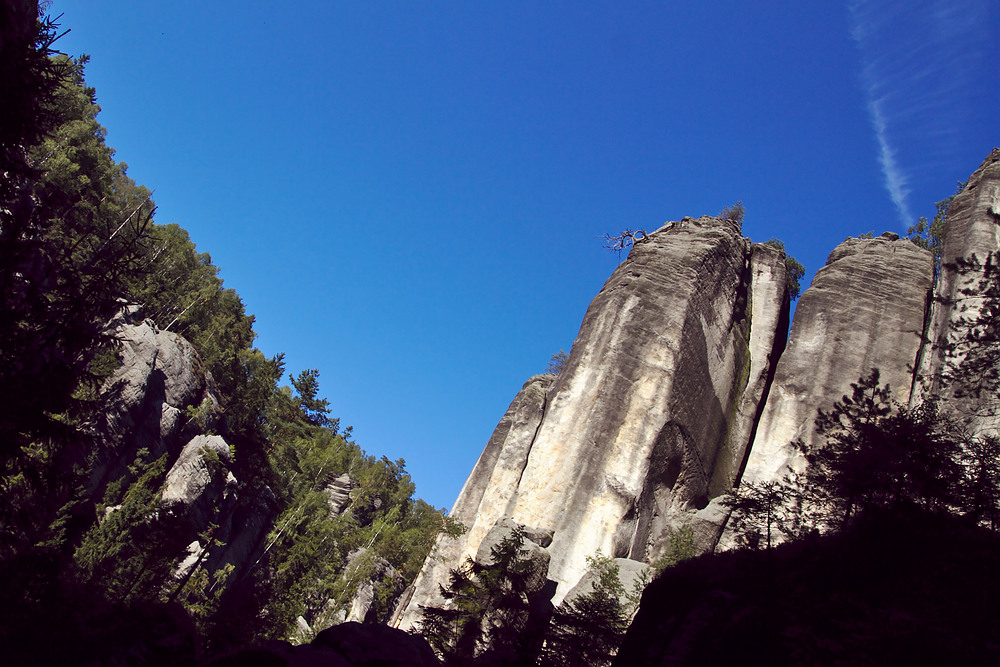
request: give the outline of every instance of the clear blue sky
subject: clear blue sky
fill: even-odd
[[[953,191],[1000,141],[1000,4],[992,0],[919,0],[843,2],[330,2],[55,0],[50,10],[71,33],[57,44],[70,55],[91,54],[87,81],[96,88],[109,141],[136,181],[155,190],[159,223],[179,222],[257,317],[258,346],[267,354],[285,352],[288,371],[319,368],[322,392],[368,453],[406,459],[421,498],[449,508],[498,420],[522,383],[560,349],[569,350],[588,304],[619,261],[595,237],[628,227],[652,230],[669,220],[715,213],[740,199],[747,206],[744,234],[759,242],[778,236],[812,275],[843,238],[871,231],[899,231]]]

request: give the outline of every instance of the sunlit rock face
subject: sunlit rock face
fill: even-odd
[[[98,451],[90,482],[90,492],[98,491],[106,484],[124,474],[140,449],[146,449],[153,460],[166,452],[172,462],[191,438],[216,426],[221,416],[217,391],[210,376],[202,370],[202,364],[192,345],[180,336],[158,329],[151,320],[137,320],[134,307],[126,308],[111,324],[118,343],[117,353],[121,364],[108,380],[104,389],[108,406],[99,429],[103,447]]]
[[[882,384],[890,384],[893,400],[905,405],[909,401],[914,367],[920,350],[932,282],[933,262],[931,254],[907,240],[888,233],[878,238],[851,238],[836,247],[799,301],[787,347],[778,363],[773,384],[757,429],[742,481],[770,481],[778,479],[790,468],[803,468],[802,456],[790,443],[796,439],[811,447],[821,444],[814,428],[818,408],[826,410],[851,391],[850,385],[877,367]]]
[[[735,221],[706,217],[669,223],[635,246],[590,305],[563,371],[549,389],[536,377],[522,390],[501,422],[456,503],[453,515],[470,528],[460,540],[438,542],[437,558],[427,561],[400,625],[408,628],[420,605],[435,604],[433,592],[465,555],[472,555],[497,517],[509,515],[519,524],[553,532],[548,577],[557,583],[556,604],[587,572],[587,556],[602,554],[642,561],[661,550],[665,529],[730,487],[743,462],[748,439],[766,391],[775,358],[783,345],[788,308],[784,254],[772,248],[750,244]]]
[[[996,266],[1000,249],[1000,149],[995,148],[952,201],[948,209],[947,228],[941,262],[941,268],[928,330],[929,344],[921,358],[919,383],[914,397],[918,399],[930,394],[943,398],[950,409],[962,416],[974,430],[997,432],[1000,409],[992,392],[985,392],[982,400],[955,396],[962,391],[961,383],[943,384],[941,380],[942,370],[957,368],[963,358],[961,354],[949,356],[943,352],[948,342],[955,342],[965,331],[960,322],[961,318],[974,319],[980,312],[981,298],[962,293],[964,289],[977,292],[987,261]],[[965,386],[966,391],[976,378],[963,378],[971,383]]]
[[[751,245],[734,221],[706,217],[669,223],[634,248],[593,301],[535,439],[518,490],[512,517],[520,523],[554,530],[549,577],[558,583],[556,602],[585,574],[587,557],[598,553],[644,561],[659,544],[664,532],[677,517],[708,502],[717,460],[733,457],[726,450],[730,431],[739,421],[752,364],[750,343],[753,324]],[[780,277],[779,303],[785,304],[783,262],[775,254],[769,278]],[[774,341],[773,325],[761,333],[766,341]]]
[[[447,583],[449,570],[459,565],[468,557],[475,557],[484,538],[499,520],[509,514],[521,475],[527,462],[528,453],[544,414],[548,393],[557,377],[552,375],[538,375],[529,379],[518,393],[499,422],[450,512],[450,517],[459,521],[466,527],[466,532],[457,537],[440,534],[423,568],[398,606],[394,625],[405,628],[413,627],[420,619],[419,605],[439,606],[445,604],[438,585]]]

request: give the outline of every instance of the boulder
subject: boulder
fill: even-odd
[[[227,497],[236,493],[236,479],[229,470],[232,461],[229,446],[221,436],[200,435],[191,439],[183,449],[166,476],[161,494],[161,504],[164,508],[186,515],[195,531],[204,529],[212,520],[217,511]]]
[[[489,565],[494,563],[493,550],[504,541],[512,538],[519,529],[524,537],[521,543],[519,558],[531,562],[531,575],[526,591],[530,595],[542,590],[546,583],[550,559],[550,554],[546,548],[531,539],[530,534],[543,542],[551,542],[551,533],[535,529],[527,529],[507,517],[503,517],[497,523],[486,535],[480,543],[475,558],[478,563]]]
[[[627,607],[631,607],[632,603],[631,597],[642,590],[652,577],[653,571],[651,566],[642,562],[617,557],[613,561],[618,570],[618,579],[626,595],[620,601]],[[593,572],[588,570],[580,580],[567,594],[563,599],[563,603],[570,603],[582,596],[587,595],[594,591],[598,576]]]

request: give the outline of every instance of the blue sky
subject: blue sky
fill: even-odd
[[[628,227],[654,230],[667,220],[715,213],[741,199],[747,208],[743,234],[759,241],[779,237],[812,275],[837,243],[866,231],[904,233],[907,222],[933,211],[1000,141],[1000,5],[992,0],[647,3],[559,2],[327,2],[55,0],[50,10],[70,32],[57,45],[70,55],[91,54],[87,81],[96,88],[109,141],[136,181],[154,190],[159,222],[184,226],[257,318],[258,346],[269,355],[284,351],[289,372],[315,367],[335,413],[369,453],[405,459],[422,498],[449,508],[498,420],[524,380],[543,369],[552,353],[571,347],[587,306],[619,261],[596,237]]]

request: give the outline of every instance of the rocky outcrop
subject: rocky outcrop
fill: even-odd
[[[181,336],[158,329],[151,320],[138,320],[136,306],[125,307],[110,325],[117,340],[120,365],[103,387],[109,408],[96,428],[100,446],[89,482],[91,498],[100,498],[107,483],[132,476],[128,468],[143,449],[147,460],[166,455],[169,467],[162,487],[161,504],[163,511],[184,517],[180,525],[190,541],[187,555],[174,574],[179,580],[189,575],[198,566],[212,573],[231,565],[235,574],[252,564],[276,515],[277,501],[269,488],[262,487],[240,496],[238,480],[231,471],[233,464],[230,446],[222,436],[208,433],[223,427],[219,399],[212,376],[204,369],[195,348]],[[204,544],[203,533],[211,528],[212,546]]]
[[[341,514],[348,505],[351,499],[349,494],[356,484],[347,473],[339,474],[329,474],[323,491],[328,495],[331,517]]]
[[[220,507],[235,499],[237,480],[229,470],[232,461],[229,446],[221,436],[198,435],[182,449],[181,453],[167,474],[161,493],[161,504],[165,509],[187,516],[193,529],[198,530],[208,525]]]
[[[717,460],[735,455],[727,450],[731,430],[744,419],[741,411],[759,409],[745,394],[751,373],[751,335],[758,306],[753,297],[769,291],[778,298],[775,311],[787,306],[781,254],[760,253],[761,260],[773,268],[758,273],[761,282],[756,295],[752,285],[751,244],[742,237],[738,223],[714,218],[688,219],[668,224],[637,245],[592,302],[532,446],[528,463],[518,486],[513,520],[554,530],[550,577],[558,583],[557,602],[586,572],[586,557],[599,553],[645,561],[661,542],[667,528],[689,509],[707,504]],[[756,341],[758,350],[773,350],[774,324]],[[762,284],[779,276],[778,287],[768,290]]]
[[[634,600],[638,599],[638,595],[652,578],[653,570],[648,564],[624,558],[616,558],[612,560],[617,572],[618,580],[624,592],[624,596],[620,601],[625,608],[630,608],[635,604]],[[565,596],[563,603],[570,603],[593,592],[599,580],[599,573],[589,569],[576,585]]]
[[[146,449],[154,459],[165,453],[173,460],[192,437],[215,427],[220,419],[218,393],[210,376],[202,370],[201,362],[192,345],[176,334],[159,330],[151,320],[135,320],[136,306],[124,308],[111,325],[119,345],[118,353],[121,364],[105,385],[108,407],[98,427],[104,443],[90,477],[90,490],[98,494],[104,485],[124,474],[140,449]]]
[[[742,479],[748,481],[775,481],[789,469],[805,465],[801,454],[790,444],[797,439],[810,448],[819,445],[814,426],[818,408],[828,410],[850,390],[850,384],[878,367],[882,383],[891,385],[893,400],[905,405],[909,401],[913,369],[920,351],[933,274],[932,254],[891,233],[879,238],[850,238],[835,248],[799,301],[786,350],[777,365],[774,381],[757,429]]]
[[[851,391],[851,385],[877,368],[894,401],[904,406],[930,395],[943,399],[948,411],[964,407],[955,388],[941,384],[942,369],[962,361],[946,354],[962,317],[974,317],[981,302],[963,291],[979,284],[984,262],[998,263],[1000,244],[1000,150],[995,149],[951,204],[940,283],[933,301],[934,261],[930,253],[896,234],[850,239],[836,247],[801,298],[786,346],[788,319],[785,259],[781,250],[748,242],[735,221],[705,217],[670,223],[639,240],[590,305],[570,355],[557,379],[542,387],[537,377],[527,383],[501,422],[457,501],[453,515],[470,529],[461,539],[442,538],[418,579],[400,625],[409,628],[420,605],[440,603],[436,587],[463,558],[474,556],[498,516],[552,532],[548,577],[559,586],[553,601],[559,602],[586,572],[586,557],[597,553],[648,563],[663,553],[673,530],[686,525],[697,548],[715,549],[729,517],[720,497],[741,482],[778,481],[789,469],[803,469],[806,460],[792,442],[801,442],[806,450],[826,444],[816,430],[817,410],[828,410]],[[982,404],[968,409],[974,431],[1000,428],[982,419]],[[979,261],[979,273],[967,269],[971,258]],[[1000,415],[1000,405],[988,405],[989,415]]]
[[[439,584],[447,582],[449,570],[476,554],[483,539],[499,520],[509,514],[519,480],[526,464],[529,450],[543,416],[549,390],[557,378],[552,375],[538,375],[529,379],[515,397],[497,426],[453,506],[450,517],[466,525],[466,531],[456,538],[443,533],[438,537],[420,573],[400,601],[393,623],[396,627],[411,628],[420,620],[420,605],[440,606],[444,603],[439,591]]]
[[[982,301],[980,297],[963,293],[965,289],[976,293],[988,262],[995,267],[1000,257],[1000,149],[995,148],[951,202],[948,210],[947,231],[942,252],[940,272],[927,333],[927,345],[921,360],[919,378],[915,393],[916,398],[933,395],[946,399],[952,410],[965,417],[968,426],[975,430],[997,432],[999,426],[996,415],[1000,414],[1000,405],[988,396],[974,397],[956,395],[962,393],[958,382],[946,386],[941,377],[961,365],[963,353],[949,354],[947,348],[967,331],[961,319],[972,320],[979,314]]]
[[[638,243],[591,304],[571,353],[557,380],[529,380],[502,420],[455,505],[453,516],[469,526],[467,535],[450,543],[444,537],[419,578],[401,624],[410,627],[420,605],[437,603],[433,593],[452,567],[476,552],[493,520],[509,514],[515,522],[553,532],[548,577],[557,583],[557,603],[587,570],[587,557],[597,553],[643,561],[659,550],[666,530],[689,510],[704,506],[712,495],[728,488],[743,462],[747,443],[745,434],[751,432],[785,336],[779,323],[787,321],[788,303],[783,252],[749,243],[736,221],[706,217],[670,223]]]

